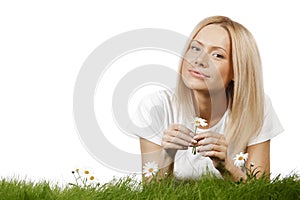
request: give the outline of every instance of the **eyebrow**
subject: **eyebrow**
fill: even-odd
[[[218,46],[210,46],[210,48],[217,49],[221,49],[227,53],[228,55],[228,53],[224,47]],[[193,40],[190,42],[196,42],[202,46],[205,46],[203,43],[197,40]]]

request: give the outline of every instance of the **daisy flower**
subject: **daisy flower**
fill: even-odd
[[[158,164],[155,162],[147,162],[143,167],[143,173],[145,177],[147,177],[154,176],[158,171]]]
[[[208,125],[207,120],[204,119],[199,117],[195,117],[194,122],[194,128],[199,128],[204,127]]]
[[[201,129],[199,128],[204,127],[208,125],[207,120],[204,119],[199,117],[195,117],[194,119],[194,123],[193,121],[194,125],[195,133],[198,134],[201,132],[199,131],[197,130],[199,129]],[[196,146],[194,146],[192,150],[192,152],[195,156],[196,152]]]
[[[247,161],[248,157],[248,153],[245,153],[245,154],[242,152],[241,152],[235,156],[233,160],[234,160],[234,165],[238,167],[242,167],[244,166],[246,161]]]

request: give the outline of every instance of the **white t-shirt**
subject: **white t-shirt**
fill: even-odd
[[[193,129],[193,116],[189,119],[179,114],[176,106],[172,98],[174,91],[161,90],[144,98],[139,105],[137,110],[133,118],[133,123],[140,128],[136,128],[133,133],[138,136],[146,139],[158,145],[161,145],[163,132],[171,124],[183,124],[192,131]],[[200,154],[192,155],[192,146],[186,150],[178,150],[175,157],[174,168],[174,175],[178,178],[195,179],[208,172],[220,176],[219,171],[214,166],[210,158],[201,156]],[[274,137],[283,131],[283,128],[273,108],[269,97],[265,95],[264,121],[263,126],[259,134],[248,142],[248,146],[264,142]],[[213,131],[221,134],[224,133],[225,126],[228,116],[228,109],[219,122],[211,128],[202,130],[202,132],[209,131]]]

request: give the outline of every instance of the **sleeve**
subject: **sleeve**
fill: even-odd
[[[261,143],[271,139],[284,131],[284,130],[272,105],[270,98],[266,95],[265,96],[265,103],[264,118],[264,122],[262,128],[260,132],[257,136],[253,138],[249,141],[248,146],[249,146]]]
[[[168,126],[167,120],[166,118],[168,110],[165,107],[165,100],[166,96],[161,93],[157,92],[144,97],[141,101],[136,111],[133,116],[132,121],[132,125],[131,129],[134,135],[138,136],[138,137],[146,139],[158,145],[161,145],[162,138],[163,132]]]

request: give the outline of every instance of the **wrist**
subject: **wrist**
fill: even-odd
[[[240,179],[246,180],[247,178],[246,174],[239,168],[235,166],[233,161],[232,160],[229,160],[225,163],[225,167],[227,171],[228,171],[230,175],[233,180],[237,181],[242,180]]]
[[[235,174],[234,173],[237,169],[232,160],[227,160],[227,162],[225,162],[225,166],[224,166],[227,171],[231,174]]]
[[[164,149],[165,155],[168,159],[168,160],[172,159],[170,160],[174,161],[177,151],[175,148],[175,150],[173,149]]]

